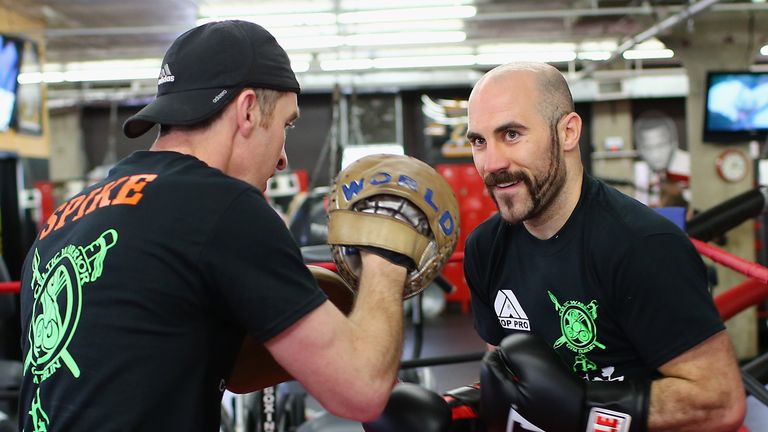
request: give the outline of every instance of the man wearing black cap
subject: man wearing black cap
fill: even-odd
[[[160,133],[150,151],[138,151],[115,165],[105,180],[84,190],[59,207],[43,227],[24,264],[21,295],[24,373],[20,404],[20,427],[27,431],[165,430],[172,431],[218,430],[221,398],[245,333],[263,343],[277,361],[333,414],[362,421],[374,418],[382,411],[396,376],[402,339],[402,291],[406,269],[363,251],[364,269],[355,308],[347,318],[334,307],[314,281],[284,223],[263,198],[267,180],[286,165],[285,132],[298,117],[297,98],[300,89],[285,52],[263,27],[239,20],[206,24],[182,34],[166,52],[159,75],[157,99],[124,123],[124,134],[136,138],[159,123]]]

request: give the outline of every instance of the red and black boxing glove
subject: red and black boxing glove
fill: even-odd
[[[475,383],[447,391],[443,394],[443,398],[446,402],[451,411],[451,424],[447,432],[486,432],[479,418],[479,410],[480,394],[479,383]]]
[[[505,337],[496,350],[488,352],[482,361],[480,379],[481,398],[480,403],[481,416],[489,432],[502,432],[506,430],[510,406],[527,420],[547,432],[571,431],[575,432],[605,430],[620,432],[646,432],[650,391],[650,381],[624,381],[596,382],[586,381],[572,373],[555,351],[541,338],[533,334],[520,332]]]

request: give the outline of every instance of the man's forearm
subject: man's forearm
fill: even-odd
[[[743,415],[743,409],[738,396],[729,396],[728,392],[724,392],[698,385],[693,382],[679,378],[667,377],[662,379],[654,381],[651,387],[651,394],[648,423],[649,432],[669,431],[714,432],[736,431],[741,426]],[[717,371],[713,371],[711,380],[716,381],[721,379]]]
[[[359,355],[360,361],[366,365],[371,374],[369,378],[371,383],[381,382],[394,384],[401,356],[403,337],[402,278],[397,274],[370,274],[365,268],[361,276],[360,287],[355,307],[349,317],[357,333],[354,341],[355,349]],[[392,268],[397,273],[406,271],[399,267]]]
[[[736,431],[741,425],[746,409],[744,388],[742,384],[740,371],[728,334],[722,330],[688,351],[671,360],[658,369],[664,377],[654,381],[651,387],[651,394],[648,423],[650,431]]]

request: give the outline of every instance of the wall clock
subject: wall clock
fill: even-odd
[[[748,156],[743,151],[735,149],[726,149],[719,154],[716,159],[716,170],[719,177],[728,182],[737,182],[745,178],[748,171],[750,161]]]

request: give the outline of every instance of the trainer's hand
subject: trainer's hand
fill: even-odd
[[[599,382],[588,382],[572,373],[555,351],[542,339],[532,334],[521,332],[506,336],[496,350],[486,354],[481,365],[481,416],[490,432],[505,432],[510,405],[527,420],[547,432],[601,430],[599,426],[610,426],[621,432],[645,432],[647,428],[647,414],[650,383],[629,381]]]
[[[401,266],[410,271],[416,269],[416,264],[411,258],[406,255],[383,248],[372,246],[361,246],[357,247],[362,251],[366,251],[377,255],[396,265]]]
[[[446,402],[441,396],[418,385],[410,383],[399,383],[394,387],[384,411],[380,417],[370,422],[363,423],[363,429],[367,432],[440,432],[447,431],[451,421],[451,411]]]
[[[362,265],[362,271],[366,273],[376,273],[380,277],[389,277],[399,279],[404,282],[407,272],[407,268],[404,266],[394,262],[378,253],[365,249],[360,249],[360,254]]]

